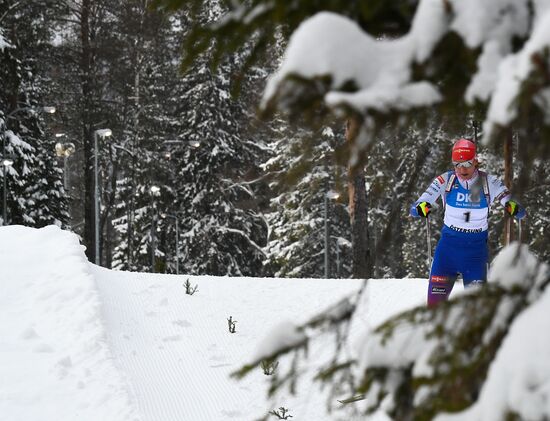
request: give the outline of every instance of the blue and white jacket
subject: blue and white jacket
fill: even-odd
[[[476,170],[472,178],[468,180],[463,180],[453,171],[449,171],[435,178],[428,188],[419,198],[412,207],[415,208],[417,204],[424,201],[434,205],[440,196],[444,206],[444,225],[455,231],[467,233],[478,233],[488,230],[488,219],[490,206],[494,201],[498,201],[504,206],[507,201],[511,199],[511,195],[504,183],[495,176]],[[416,210],[411,209],[411,214],[415,216]]]

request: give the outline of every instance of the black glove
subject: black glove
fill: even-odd
[[[520,204],[513,200],[509,201],[505,203],[505,208],[508,213],[512,216],[519,220],[524,218],[526,216],[526,212],[525,210]]]
[[[431,211],[431,207],[430,203],[424,201],[417,204],[416,209],[419,216],[424,217],[426,218],[429,214]]]

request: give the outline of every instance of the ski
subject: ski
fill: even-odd
[[[366,398],[366,395],[364,394],[353,395],[352,397],[341,400],[337,400],[342,404],[346,404],[351,403],[358,401],[363,400]]]

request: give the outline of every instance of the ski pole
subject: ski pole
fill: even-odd
[[[428,270],[432,269],[431,268],[431,237],[430,232],[429,219],[427,215],[426,218],[426,226],[427,240],[428,260]]]
[[[521,243],[522,241],[522,221],[520,218],[518,221],[518,242]]]
[[[512,236],[513,221],[511,216],[507,215],[506,217],[505,224],[506,235],[505,236],[505,244],[508,245],[510,244]]]

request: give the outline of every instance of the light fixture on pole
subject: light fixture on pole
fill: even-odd
[[[169,140],[165,140],[162,144],[168,148],[174,146],[185,146],[196,149],[197,148],[201,145],[200,141],[194,140],[187,141],[187,140],[170,139]],[[168,161],[172,159],[172,151],[167,149],[164,153],[164,158]]]
[[[42,109],[45,113],[52,114],[54,114],[56,111],[56,107],[52,106],[43,106]]]
[[[336,192],[331,190],[326,193],[324,197],[324,208],[325,240],[325,249],[324,258],[325,274],[325,278],[328,279],[329,277],[329,241],[330,237],[329,233],[328,214],[328,204],[329,200],[337,200],[340,195]]]
[[[164,140],[163,143],[165,145],[180,145],[189,146],[193,148],[197,148],[201,145],[200,141],[196,140],[184,140],[174,139]]]
[[[68,191],[68,178],[67,161],[70,156],[75,152],[76,148],[73,142],[58,142],[55,146],[55,151],[57,156],[63,158],[63,167],[64,183],[64,187],[65,191]],[[65,136],[64,134],[56,133],[55,136],[59,138]]]
[[[176,274],[179,275],[179,262],[180,258],[179,239],[179,219],[177,215],[165,213],[161,213],[161,217],[164,219],[168,219],[166,218],[173,219],[175,222],[175,249],[176,255],[175,260]]]
[[[336,268],[336,278],[341,278],[342,269],[342,260],[341,256],[344,249],[351,249],[351,243],[346,239],[339,236],[331,235],[330,238],[335,241],[336,247],[336,260],[335,264]]]
[[[93,132],[94,142],[94,204],[95,236],[95,248],[94,263],[100,266],[100,246],[99,223],[99,192],[98,169],[98,137],[104,138],[112,135],[112,131],[107,128],[105,129],[98,129]]]
[[[151,240],[151,273],[155,273],[155,265],[156,243],[156,213],[155,198],[160,192],[160,187],[155,185],[150,186],[151,200],[151,213],[152,211],[151,220],[151,234],[150,232]]]

